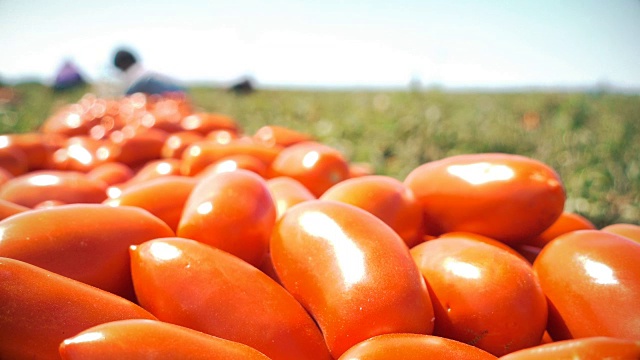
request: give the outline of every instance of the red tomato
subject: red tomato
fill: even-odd
[[[545,360],[549,359],[560,360],[600,360],[605,359],[628,360],[635,360],[640,359],[640,342],[614,338],[600,337],[589,337],[580,339],[560,341],[548,344],[533,347],[512,353],[500,358],[502,360]]]
[[[387,176],[375,175],[369,175],[345,180],[333,186],[323,193],[320,199],[338,201],[353,205],[369,212],[379,218],[397,232],[407,245],[411,247],[421,242],[424,234],[424,226],[421,207],[417,202],[409,189],[399,180]]]
[[[95,325],[117,320],[138,318],[143,319],[155,319],[155,317],[137,305],[118,296],[29,264],[14,259],[0,258],[0,353],[3,359],[59,359],[58,348],[61,342],[66,338]]]
[[[29,170],[37,170],[47,168],[49,164],[53,152],[59,148],[63,138],[62,137],[47,135],[39,133],[25,133],[23,134],[10,134],[0,136],[0,147],[5,144],[18,148],[23,151],[26,156],[27,164]]]
[[[276,145],[286,147],[300,142],[311,141],[312,137],[309,135],[286,127],[274,125],[266,125],[257,130],[253,137],[257,141],[271,146]]]
[[[239,131],[239,127],[235,120],[227,115],[214,113],[196,113],[184,117],[181,121],[181,127],[185,130],[198,132],[203,135],[206,135],[212,131],[219,130],[229,130],[237,133]]]
[[[0,256],[21,260],[67,277],[86,283],[129,299],[135,299],[129,269],[128,247],[157,237],[175,236],[173,231],[164,223],[144,210],[132,207],[120,207],[116,208],[97,204],[85,204],[81,205],[64,205],[46,209],[27,211],[0,221]]]
[[[295,179],[287,177],[278,177],[267,180],[267,186],[271,194],[276,206],[277,218],[281,217],[287,209],[298,203],[310,200],[315,200],[316,198],[305,186]]]
[[[226,157],[236,155],[250,155],[262,161],[265,165],[269,165],[276,157],[280,151],[280,147],[273,147],[262,144],[239,139],[235,139],[225,144],[208,141],[197,142],[188,147],[183,153],[181,170],[183,175],[193,176],[202,171],[205,167]]]
[[[425,359],[454,360],[486,360],[497,359],[495,356],[476,347],[450,339],[428,335],[400,333],[375,336],[352,347],[339,358],[339,360],[421,360]]]
[[[109,186],[120,184],[125,182],[131,179],[134,175],[133,170],[128,166],[124,164],[115,162],[110,162],[98,166],[92,170],[87,173],[87,178],[98,181],[103,181]]]
[[[161,320],[184,326],[219,337],[248,345],[275,359],[331,359],[318,328],[299,303],[279,285],[255,267],[226,252],[189,239],[166,238],[149,241],[131,249],[132,275],[140,304]]]
[[[61,170],[70,170],[83,172],[87,172],[111,160],[116,149],[109,142],[102,140],[97,140],[87,136],[77,136],[67,139],[63,146],[54,152],[51,157],[51,165],[54,169]]]
[[[640,226],[634,224],[619,223],[615,224],[612,224],[605,227],[600,230],[611,233],[619,235],[640,243]]]
[[[106,199],[106,191],[107,187],[104,182],[89,179],[85,174],[77,172],[65,171],[56,171],[38,170],[13,178],[0,187],[0,198],[10,201],[23,206],[32,207],[46,200],[57,200],[66,203],[99,203]]]
[[[269,360],[269,358],[258,351],[246,345],[212,336],[187,328],[160,321],[139,319],[130,319],[110,322],[92,327],[64,341],[61,345],[59,350],[63,360],[75,360],[90,359],[94,360],[131,359],[147,359],[162,360],[185,359],[195,360],[200,359],[228,359]]]
[[[553,224],[537,237],[531,240],[526,241],[526,244],[540,248],[542,248],[552,240],[560,235],[577,230],[593,230],[597,228],[593,223],[586,218],[578,214],[569,212],[563,212],[557,220]]]
[[[20,149],[14,146],[1,146],[4,144],[0,144],[0,168],[1,168],[9,172],[11,175],[16,176],[22,175],[28,171],[28,159],[26,154]]]
[[[181,161],[177,159],[159,159],[150,161],[143,165],[125,185],[142,182],[160,177],[181,175],[180,169]]]
[[[167,224],[175,233],[183,211],[184,205],[196,184],[196,180],[188,177],[178,176],[165,176],[134,184],[123,189],[118,196],[105,201],[105,204],[112,206],[132,206],[141,208],[146,210]]]
[[[269,240],[276,218],[275,206],[266,185],[265,180],[258,175],[247,170],[240,169],[232,172],[226,172],[213,174],[200,180],[191,193],[186,203],[177,231],[177,236],[196,240],[221,249],[237,256],[255,266],[259,266],[263,262],[268,250]]]
[[[523,259],[495,246],[461,237],[456,237],[428,241],[411,249],[411,253],[426,281],[433,304],[435,319],[434,335],[445,337],[472,345],[498,356],[539,344],[545,329],[547,318],[547,305],[543,292],[530,264]]]
[[[160,159],[162,148],[169,134],[162,130],[154,128],[143,128],[137,129],[126,125],[122,130],[116,131],[110,134],[109,138],[113,144],[119,147],[119,152],[114,153],[113,161],[120,162],[133,167],[152,160]]]
[[[206,134],[206,140],[209,141],[220,144],[228,144],[233,140],[239,138],[239,134],[235,131],[229,130],[214,130]]]
[[[522,156],[496,153],[492,154],[476,154],[455,156],[423,164],[412,171],[405,180],[405,184],[412,190],[416,198],[422,205],[428,234],[433,235],[455,231],[463,231],[480,234],[510,244],[518,243],[536,236],[549,227],[561,214],[564,206],[565,194],[561,180],[554,170],[541,162]]]
[[[161,154],[163,158],[171,158],[180,159],[185,149],[192,144],[203,139],[203,135],[197,132],[193,131],[181,131],[172,134],[168,137],[162,147]]]
[[[195,177],[201,178],[213,173],[234,171],[238,169],[243,169],[251,171],[263,177],[265,177],[267,170],[265,163],[253,156],[239,154],[241,155],[233,155],[225,157],[209,165],[196,175]]]
[[[528,260],[517,251],[511,247],[499,241],[492,239],[488,237],[476,234],[463,232],[453,232],[449,233],[446,233],[439,236],[438,239],[461,239],[478,241],[487,244],[498,247],[516,256],[528,261]]]
[[[30,208],[2,199],[0,199],[0,221],[10,216],[30,210]]]
[[[640,298],[640,244],[617,235],[597,230],[579,230],[559,236],[544,247],[534,263],[534,267],[549,304],[549,321],[547,330],[555,341],[597,336],[604,336],[640,340],[640,313],[637,308]]]
[[[333,148],[323,144],[315,142],[301,142],[283,149],[271,164],[269,177],[286,176],[296,179],[306,187],[317,197],[321,196],[324,192],[332,186],[348,178],[349,174],[349,166],[347,161],[339,151]]]
[[[283,285],[307,310],[315,319],[322,331],[332,355],[338,357],[356,343],[377,335],[396,332],[431,334],[433,327],[433,310],[425,284],[404,242],[389,226],[373,215],[355,206],[332,201],[312,200],[293,206],[278,221],[271,240],[271,254],[273,265]]]

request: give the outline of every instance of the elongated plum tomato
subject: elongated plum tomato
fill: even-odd
[[[88,178],[85,174],[71,171],[59,171],[39,170],[15,177],[7,181],[0,189],[0,198],[25,206],[30,207],[47,200],[57,200],[67,203],[99,203],[106,199],[106,192],[107,186],[104,182]]]
[[[310,141],[306,141],[292,145],[283,149],[274,160],[269,170],[269,177],[288,176],[297,180],[310,190],[317,198],[332,186],[349,177],[349,169],[348,162],[338,150],[323,144]]]
[[[101,360],[124,359],[145,359],[152,358],[156,360],[188,359],[192,360],[227,359],[269,360],[269,358],[258,351],[246,345],[205,334],[188,328],[160,321],[141,319],[130,319],[110,322],[93,327],[65,340],[60,346],[60,354],[63,360],[80,360],[84,359]]]
[[[411,247],[421,242],[424,234],[422,208],[415,199],[412,193],[401,181],[387,176],[371,175],[344,180],[328,189],[319,199],[324,200],[332,200],[351,204],[369,212],[382,220],[398,233],[408,246]]]
[[[435,324],[434,335],[445,337],[472,345],[498,356],[521,349],[539,344],[545,330],[547,318],[547,305],[543,292],[530,264],[526,260],[496,246],[463,237],[453,237],[430,240],[411,249],[411,253],[427,283],[435,314]]]
[[[155,319],[155,317],[139,306],[118,296],[43,269],[14,259],[0,258],[0,354],[3,359],[59,359],[58,348],[61,342],[66,338],[95,325],[117,320],[130,319]]]
[[[500,358],[502,360],[545,360],[549,359],[560,360],[596,360],[605,359],[628,360],[635,360],[640,359],[640,342],[636,341],[607,337],[590,337],[586,338],[560,341],[537,346],[515,352]]]
[[[623,223],[617,223],[606,226],[601,229],[602,231],[611,233],[619,235],[625,237],[634,241],[640,243],[640,227],[639,225]]]
[[[135,299],[130,273],[128,246],[159,237],[174,236],[174,232],[162,221],[143,209],[129,206],[114,207],[98,204],[74,204],[24,212],[0,221],[0,256],[21,260],[59,274],[88,284],[116,294],[131,300]]]
[[[338,360],[421,360],[425,359],[458,360],[486,360],[497,359],[497,357],[485,351],[478,348],[455,340],[429,335],[400,333],[375,336],[355,345],[342,355]]]
[[[274,204],[264,179],[249,170],[238,169],[232,172],[215,173],[200,180],[194,188],[187,201],[177,230],[177,236],[199,241],[221,249],[237,256],[255,266],[259,266],[268,252],[269,238],[275,222],[276,213]]]
[[[278,177],[267,180],[267,185],[276,206],[277,218],[281,217],[287,209],[301,202],[311,200],[315,200],[316,198],[302,183],[290,177],[282,176],[283,177]]]
[[[135,206],[146,210],[164,222],[175,232],[182,215],[183,209],[186,202],[196,184],[196,180],[190,177],[178,176],[165,176],[133,184],[124,188],[116,197],[107,200],[103,203],[110,206]]]
[[[424,281],[412,259],[406,244],[388,225],[373,215],[352,205],[332,201],[310,200],[291,207],[276,224],[271,241],[271,254],[273,265],[282,284],[313,316],[324,334],[325,340],[333,356],[337,358],[349,348],[359,342],[376,335],[397,332],[429,334],[433,328],[433,310]]]
[[[533,239],[525,241],[525,244],[541,248],[560,235],[573,231],[580,230],[594,230],[597,228],[593,223],[583,216],[576,213],[568,212],[563,212],[557,220],[548,228],[542,233]]]
[[[261,271],[229,253],[189,239],[173,238],[151,240],[131,249],[132,276],[140,304],[163,321],[187,327],[219,337],[248,345],[275,359],[330,359],[329,353],[318,328],[299,303],[284,289]]]
[[[559,236],[544,247],[534,263],[534,269],[537,274],[549,304],[549,317],[547,329],[552,338],[557,341],[578,338],[601,336],[615,337],[640,341],[640,313],[637,306],[640,301],[640,244],[618,235],[596,230],[579,230]]]
[[[565,200],[565,192],[561,180],[555,171],[545,164],[530,158],[507,154],[491,153],[481,154],[459,155],[424,164],[414,169],[406,178],[404,182],[412,191],[423,209],[427,235],[438,235],[445,232],[460,231],[476,233],[510,244],[518,243],[538,235],[551,225],[562,213]]]

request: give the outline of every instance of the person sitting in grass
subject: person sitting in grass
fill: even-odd
[[[164,75],[149,71],[143,68],[138,59],[132,52],[126,49],[118,49],[115,53],[113,62],[114,66],[122,72],[126,88],[125,94],[130,95],[136,93],[154,94],[177,93],[183,93],[187,90],[175,81]]]

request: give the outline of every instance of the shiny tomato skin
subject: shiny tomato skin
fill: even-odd
[[[552,240],[557,237],[570,231],[583,230],[595,230],[596,226],[591,221],[579,214],[565,211],[560,216],[552,225],[539,235],[533,239],[526,241],[525,244],[537,247],[542,248]]]
[[[294,144],[306,141],[311,141],[314,139],[309,135],[286,127],[274,125],[265,125],[257,130],[253,137],[257,142],[261,142],[267,145],[273,146],[274,145],[282,146],[286,147]]]
[[[401,236],[408,247],[412,247],[422,241],[424,233],[424,226],[421,207],[418,203],[409,189],[400,181],[392,177],[379,175],[373,175],[347,179],[336,184],[323,193],[320,199],[338,201],[353,205],[369,212],[382,220]]]
[[[271,194],[276,206],[277,218],[281,217],[287,209],[301,202],[318,199],[301,183],[293,178],[283,176],[269,179],[267,181],[267,186]]]
[[[271,164],[268,176],[271,178],[281,176],[287,176],[296,179],[304,185],[317,197],[321,196],[324,192],[332,186],[349,177],[349,166],[347,161],[341,153],[336,149],[324,144],[311,141],[307,141],[292,145],[283,149]]]
[[[498,247],[475,240],[457,237],[431,240],[412,248],[411,253],[427,284],[435,313],[435,326],[433,334],[463,342],[477,347],[497,356],[501,356],[514,351],[539,344],[545,330],[547,318],[547,305],[543,292],[530,264],[525,260]]]
[[[111,134],[109,138],[112,144],[119,148],[119,151],[115,152],[113,157],[113,161],[120,162],[133,167],[143,164],[149,161],[160,159],[163,146],[169,134],[165,131],[155,128],[136,128],[127,126],[122,129]]]
[[[0,220],[4,220],[10,216],[30,210],[30,208],[20,205],[14,203],[0,198]]]
[[[58,200],[67,203],[99,203],[106,199],[106,192],[107,186],[104,182],[90,179],[84,173],[69,171],[39,170],[12,178],[0,187],[0,198],[28,207],[32,207],[46,200]]]
[[[0,147],[0,167],[9,172],[11,175],[16,176],[24,174],[28,172],[29,168],[27,155],[25,154],[23,150],[18,148],[14,146],[7,146],[3,147]]]
[[[538,235],[551,225],[562,213],[565,200],[565,191],[560,178],[555,171],[543,163],[524,156],[494,153],[461,155],[454,156],[420,165],[407,176],[404,182],[413,192],[416,198],[423,208],[427,234],[438,235],[445,232],[462,231],[480,234],[510,244],[518,243]]]
[[[635,341],[615,338],[603,337],[590,337],[586,338],[559,341],[525,349],[509,354],[500,358],[502,360],[545,360],[549,359],[560,360],[600,360],[605,359],[628,360],[635,360],[640,359],[640,341]]]
[[[131,248],[132,274],[137,295],[141,305],[161,320],[194,329],[219,337],[248,345],[275,359],[330,359],[329,354],[319,329],[300,304],[284,289],[261,271],[229,253],[189,239],[175,238],[162,238],[153,240]]]
[[[3,359],[59,359],[58,347],[64,339],[88,328],[103,323],[118,320],[135,318],[146,319],[156,319],[153,315],[132,302],[110,293],[15,259],[0,258],[0,353]]]
[[[116,149],[109,142],[102,140],[97,140],[88,136],[75,136],[67,139],[62,146],[51,155],[50,166],[53,169],[58,170],[77,171],[86,173],[99,166],[109,161]]]
[[[213,131],[220,130],[229,130],[237,133],[239,130],[239,126],[233,118],[225,114],[200,112],[198,113],[190,114],[182,119],[180,123],[182,129],[186,131],[193,131],[205,135]]]
[[[159,159],[150,161],[141,166],[135,173],[135,175],[124,185],[126,186],[135,183],[143,182],[148,180],[166,176],[174,176],[181,175],[180,166],[181,168],[181,162],[177,159]]]
[[[94,360],[129,359],[143,359],[152,358],[156,360],[189,359],[191,360],[206,359],[237,360],[241,359],[258,360],[270,360],[265,355],[246,345],[212,336],[184,327],[160,321],[143,319],[133,319],[109,322],[95,326],[65,340],[60,346],[60,354],[63,360],[75,360],[90,359]]]
[[[162,147],[161,154],[163,158],[171,158],[180,159],[185,149],[190,145],[198,141],[201,141],[204,137],[203,135],[197,132],[193,131],[179,131],[171,134],[166,140]]]
[[[265,180],[258,175],[248,170],[239,169],[232,172],[216,173],[202,179],[197,183],[187,200],[176,232],[177,236],[196,240],[221,249],[241,258],[254,266],[259,266],[268,252],[269,240],[276,218],[275,206],[266,185]]]
[[[281,218],[274,229],[270,247],[273,265],[282,284],[307,310],[315,319],[324,334],[325,340],[333,356],[337,358],[350,347],[370,337],[386,333],[403,332],[429,334],[433,328],[433,310],[425,284],[404,242],[389,226],[373,215],[352,205],[332,201],[312,200],[294,205]]]
[[[0,221],[0,256],[20,260],[116,294],[131,300],[135,299],[130,275],[128,247],[158,237],[174,236],[174,232],[164,223],[143,209],[132,207],[111,207],[99,204],[73,204],[24,212]]]
[[[133,184],[124,188],[121,192],[118,197],[106,200],[104,203],[110,206],[131,206],[141,208],[148,211],[159,219],[163,221],[175,232],[183,212],[184,205],[196,184],[196,180],[192,178],[181,176],[165,176]]]
[[[52,153],[56,150],[61,140],[59,137],[34,132],[30,133],[0,135],[0,148],[4,144],[17,148],[23,151],[26,156],[29,171],[44,169],[48,167]]]
[[[429,335],[401,333],[386,334],[373,337],[355,345],[342,355],[338,360],[418,360],[429,359],[452,360],[485,360],[498,359],[495,356],[478,348],[461,342],[441,337]]]
[[[517,251],[513,248],[505,244],[504,243],[488,237],[476,234],[464,232],[451,232],[440,235],[436,239],[461,239],[472,240],[482,242],[494,246],[498,247],[516,256],[528,261],[528,260]]]
[[[640,341],[640,313],[637,309],[640,298],[640,244],[618,235],[596,230],[579,230],[559,236],[544,247],[534,263],[534,267],[549,303],[549,321],[547,330],[555,341],[597,336],[615,337]]]
[[[241,155],[233,155],[222,158],[206,167],[194,177],[199,178],[205,177],[212,173],[225,172],[234,171],[238,169],[243,169],[251,171],[265,178],[267,171],[267,167],[264,162],[253,156],[239,154]]]
[[[226,143],[221,143],[210,141],[205,141],[195,142],[184,150],[182,157],[182,163],[181,170],[183,175],[192,176],[196,175],[209,165],[229,156],[238,155],[249,155],[254,157],[263,162],[267,167],[271,164],[280,152],[281,148],[276,146],[268,146],[264,144],[245,139],[231,139]]]
[[[109,162],[98,166],[90,171],[86,174],[88,178],[93,180],[102,181],[109,186],[120,184],[130,180],[135,174],[133,170],[128,166],[124,164],[116,162]]]
[[[640,227],[639,225],[624,223],[617,223],[606,226],[601,229],[602,231],[611,233],[626,237],[636,242],[640,243]]]

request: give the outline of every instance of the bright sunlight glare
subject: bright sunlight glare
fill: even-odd
[[[515,173],[511,168],[505,165],[496,165],[486,162],[464,165],[453,165],[448,167],[447,171],[451,174],[458,177],[467,182],[474,185],[478,185],[498,181],[505,181],[511,179]]]

